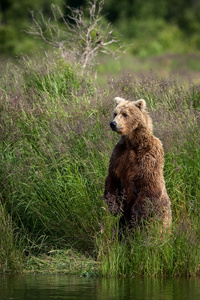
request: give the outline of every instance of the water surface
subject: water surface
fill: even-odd
[[[182,279],[139,279],[111,279],[91,278],[87,278],[75,276],[59,275],[40,275],[16,276],[2,275],[0,278],[0,300],[16,299],[21,300],[45,300],[54,299],[58,300],[65,299],[71,299],[75,300],[82,299],[88,300],[92,299],[103,300],[107,299],[110,300],[127,300],[131,299],[138,300],[200,300],[200,278]]]

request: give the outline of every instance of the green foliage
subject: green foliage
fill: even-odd
[[[0,5],[0,54],[4,54],[6,56],[15,56],[16,54],[27,53],[31,53],[36,45],[40,46],[40,43],[35,41],[31,38],[26,35],[24,31],[26,30],[30,23],[30,11],[34,10],[38,12],[42,10],[46,17],[50,17],[50,7],[52,2],[48,0],[42,1],[37,0],[33,1],[29,0],[16,1],[12,1],[4,0]],[[54,3],[58,5],[62,8],[63,2],[59,0],[55,0]]]
[[[131,51],[136,55],[143,57],[169,52],[183,53],[191,51],[199,51],[200,47],[200,10],[198,1],[189,1],[183,0],[178,2],[173,0],[168,1],[138,0],[131,1],[125,0],[121,1],[107,0],[104,4],[104,8],[103,15],[105,15],[106,23],[110,21],[118,32],[117,37],[123,36],[125,40],[130,44],[134,43]],[[32,49],[37,46],[41,47],[41,43],[37,40],[32,39],[23,32],[30,27],[31,22],[29,10],[36,11],[36,19],[40,24],[39,12],[42,11],[46,20],[52,19],[51,10],[51,6],[52,2],[48,0],[40,1],[21,0],[20,2],[4,0],[1,5],[0,16],[0,53],[6,55],[13,55],[24,53],[32,53]],[[84,6],[86,17],[88,12],[86,8],[89,6],[89,1],[85,0],[74,1],[68,0],[64,2],[71,7],[77,7]],[[69,14],[69,9],[67,9],[61,0],[55,0],[53,5],[58,5],[65,14]],[[58,23],[62,26],[61,19]]]
[[[168,1],[164,0],[161,2],[157,0],[155,1],[147,0],[149,1],[141,0],[135,0],[130,3],[130,1],[124,1],[116,3],[114,0],[110,0],[105,2],[105,10],[107,13],[109,12],[108,18],[114,23],[119,21],[119,19],[127,20],[127,23],[129,23],[131,19],[143,20],[154,19],[154,20],[161,19],[166,22],[171,23],[177,23],[180,29],[182,29],[184,32],[191,33],[195,30],[199,30],[196,25],[199,23],[199,3],[197,2],[194,3],[183,0],[178,2],[173,0]]]
[[[140,57],[155,56],[166,52],[173,53],[187,52],[189,48],[192,51],[193,48],[189,45],[189,42],[185,42],[183,46],[182,40],[184,36],[182,32],[177,25],[173,24],[166,24],[164,20],[160,18],[156,19],[151,18],[138,20],[139,19],[132,18],[128,23],[124,21],[120,26],[122,32],[127,32],[128,41],[134,37],[134,42],[130,49],[133,54]]]

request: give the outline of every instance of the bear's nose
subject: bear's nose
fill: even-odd
[[[114,121],[113,120],[110,124],[111,129],[114,131],[116,131],[116,129],[117,123]]]

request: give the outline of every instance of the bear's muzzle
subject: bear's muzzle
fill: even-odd
[[[110,124],[110,126],[113,131],[117,131],[117,123],[114,121],[113,120]]]

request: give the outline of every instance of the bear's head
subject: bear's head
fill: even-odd
[[[123,135],[128,135],[138,128],[146,128],[151,131],[152,131],[152,124],[151,119],[148,114],[146,110],[146,101],[142,99],[140,99],[136,101],[128,101],[124,99],[119,97],[115,97],[114,99],[114,103],[113,120],[110,124],[112,130],[117,132],[118,134]]]

